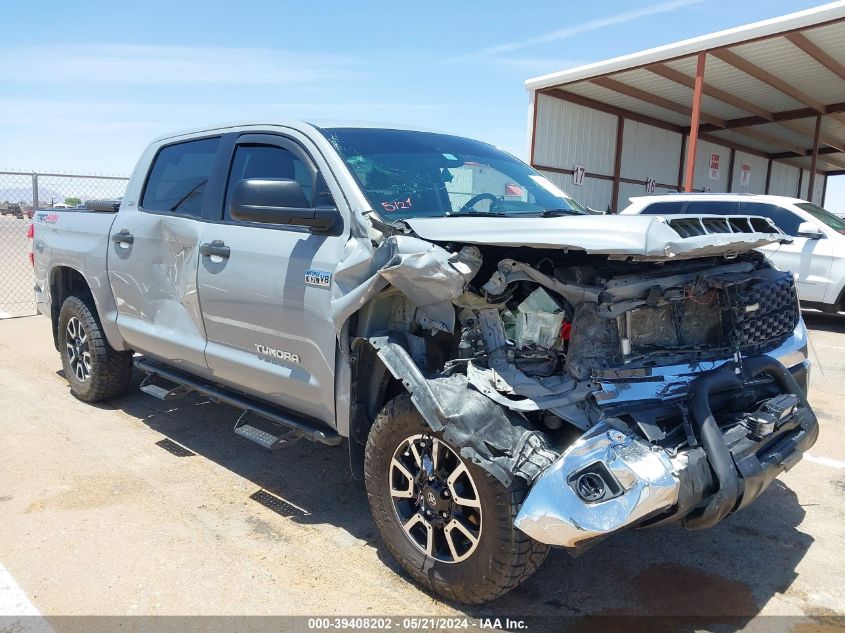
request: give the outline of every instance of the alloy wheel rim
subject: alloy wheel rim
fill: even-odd
[[[406,536],[415,547],[427,556],[444,563],[459,563],[470,557],[476,549],[480,541],[482,526],[482,512],[478,489],[464,461],[448,444],[429,435],[418,434],[407,438],[398,445],[391,460],[388,476],[388,485],[395,514]]]
[[[66,331],[66,345],[69,363],[71,370],[75,377],[80,382],[86,382],[89,378],[91,374],[91,358],[88,340],[88,334],[77,317],[71,317],[67,324]]]

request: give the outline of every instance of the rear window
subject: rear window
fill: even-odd
[[[671,202],[662,202],[654,203],[644,208],[641,212],[641,214],[654,215],[671,215],[680,214],[684,204],[684,201],[673,201]]]
[[[147,211],[170,212],[201,217],[207,183],[221,138],[217,137],[184,142],[166,146],[161,149],[154,160],[141,201],[141,207]]]
[[[680,200],[680,201],[655,202],[644,209],[640,214],[659,215],[735,215],[749,212],[745,211],[739,211],[739,203],[735,201],[715,200]]]
[[[693,214],[698,215],[702,214],[719,215],[732,215],[736,214],[737,203],[732,201],[724,201],[712,200],[710,201],[698,200],[688,202],[683,214]]]

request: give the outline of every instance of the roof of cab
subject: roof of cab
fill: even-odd
[[[153,143],[210,132],[222,132],[231,131],[241,128],[246,128],[259,126],[278,127],[285,127],[298,130],[313,129],[343,128],[385,129],[415,131],[446,134],[450,133],[437,130],[426,129],[421,127],[395,123],[340,120],[324,120],[320,119],[307,121],[294,119],[282,119],[278,120],[259,120],[232,122],[205,126],[183,130],[159,136],[153,139]]]

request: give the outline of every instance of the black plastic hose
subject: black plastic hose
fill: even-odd
[[[712,392],[741,387],[743,383],[741,375],[736,373],[736,366],[732,362],[702,375],[692,383],[693,398],[691,405],[695,430],[700,439],[719,484],[719,489],[703,510],[687,516],[683,524],[689,529],[702,529],[711,527],[726,517],[735,508],[741,490],[734,461],[710,408],[709,397]],[[769,374],[783,391],[798,396],[801,406],[809,408],[807,397],[787,368],[776,360],[768,356],[757,356],[743,359],[742,366],[748,378],[753,378],[763,373]]]
[[[692,385],[693,397],[691,405],[694,429],[702,444],[719,484],[719,489],[701,513],[685,518],[684,525],[690,529],[702,529],[713,526],[729,514],[736,504],[740,492],[737,472],[732,457],[710,408],[709,399],[711,392],[741,387],[742,381],[735,372],[733,364],[728,364],[707,373],[696,379]]]

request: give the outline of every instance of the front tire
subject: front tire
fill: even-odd
[[[119,352],[110,346],[95,315],[95,310],[90,302],[76,296],[70,296],[63,302],[59,315],[58,331],[59,347],[62,359],[63,369],[73,395],[80,400],[87,402],[97,402],[121,395],[129,388],[132,376],[132,352]]]
[[[459,456],[458,452],[427,426],[406,394],[389,401],[379,414],[369,434],[365,456],[365,483],[374,521],[390,552],[415,581],[446,599],[475,604],[490,601],[513,589],[533,574],[548,554],[548,546],[535,541],[514,527],[513,522],[527,491],[527,484],[519,477],[507,488],[484,470]]]

